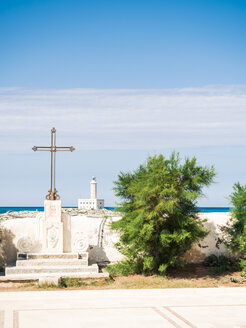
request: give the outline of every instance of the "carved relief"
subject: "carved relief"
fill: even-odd
[[[50,204],[48,208],[47,206],[47,217],[56,217],[58,215],[57,206],[52,204]]]
[[[48,244],[48,248],[55,248],[57,244],[58,240],[59,233],[59,229],[53,225],[51,225],[51,226],[47,228],[47,233],[48,241],[47,239]]]
[[[79,253],[82,252],[86,252],[88,248],[89,245],[88,242],[85,237],[82,233],[76,233],[74,238],[73,247],[75,251]]]
[[[27,237],[21,237],[17,242],[17,247],[18,251],[24,253],[31,252],[32,249],[34,245],[33,244],[31,238],[26,236]]]
[[[45,203],[45,220],[48,221],[53,221],[53,220],[57,221],[61,221],[61,201],[59,200],[54,201],[46,200]]]

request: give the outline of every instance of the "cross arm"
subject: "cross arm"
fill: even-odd
[[[51,147],[45,147],[39,146],[35,146],[31,149],[34,151],[51,151]]]
[[[72,152],[76,149],[72,146],[68,147],[61,147],[53,146],[51,147],[35,146],[31,149],[34,151],[54,151],[52,152],[59,151],[70,151]]]
[[[68,147],[56,147],[58,146],[54,147],[56,151],[70,151],[72,152],[76,149],[72,146]]]

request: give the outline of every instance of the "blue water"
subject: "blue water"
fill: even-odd
[[[0,207],[0,214],[7,213],[5,212],[12,211],[43,211],[44,209],[44,207]],[[198,207],[199,212],[207,213],[214,212],[228,212],[232,209],[229,207]],[[105,209],[112,210],[116,209],[113,207],[105,207]],[[77,208],[75,207],[63,207],[66,208]]]
[[[7,213],[5,212],[11,211],[15,211],[13,212],[18,211],[44,211],[44,207],[0,207],[0,214]],[[72,208],[70,207],[63,207],[66,208]]]
[[[228,212],[232,210],[232,208],[230,207],[198,207],[198,211],[201,212],[207,213],[214,212]]]

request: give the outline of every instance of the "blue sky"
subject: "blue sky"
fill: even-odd
[[[112,190],[112,180],[116,179],[119,170],[132,170],[145,160],[146,156],[161,152],[167,155],[175,148],[184,156],[196,155],[202,164],[214,164],[218,173],[215,184],[206,191],[207,197],[200,201],[201,206],[228,206],[227,197],[236,181],[246,182],[245,157],[246,135],[245,129],[246,115],[246,1],[133,1],[72,1],[34,1],[8,1],[0,0],[0,111],[1,183],[0,188],[1,194],[0,205],[41,205],[49,185],[49,159],[45,154],[31,153],[31,146],[49,143],[49,130],[55,125],[58,131],[58,142],[62,145],[74,145],[77,152],[62,154],[58,160],[58,186],[64,205],[76,205],[77,198],[89,196],[89,183],[92,175],[98,176],[99,184],[99,196],[104,197],[108,206],[115,202]]]
[[[53,88],[71,88],[75,87],[96,88],[171,88],[212,84],[245,84],[246,68],[245,62],[246,48],[246,1],[186,0],[175,1],[155,0],[150,1],[140,0],[109,1],[105,0],[76,1],[72,0],[50,0],[8,1],[0,0],[0,43],[2,51],[0,53],[0,86],[11,86]]]

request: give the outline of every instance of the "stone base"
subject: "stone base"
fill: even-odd
[[[77,273],[77,274],[67,272],[69,273],[64,273],[56,274],[58,273],[51,274],[47,273],[43,274],[22,274],[7,276],[0,276],[0,282],[7,282],[14,281],[18,282],[31,281],[38,281],[42,278],[49,278],[53,277],[57,279],[64,277],[75,278],[102,278],[106,278],[110,276],[107,272],[97,273]]]
[[[7,267],[5,271],[5,276],[0,277],[0,281],[12,281],[35,280],[47,281],[50,279],[57,282],[60,277],[94,278],[105,277],[109,275],[106,273],[99,273],[99,269],[97,263],[90,266],[88,264],[88,254],[89,253],[85,252],[81,254],[70,253],[56,254],[53,253],[51,254],[31,253],[27,254],[26,259],[18,259],[16,262],[16,266],[11,267]]]
[[[56,259],[66,260],[65,259],[83,260],[87,261],[87,266],[88,264],[88,252],[83,252],[79,254],[77,253],[27,253],[27,259],[29,260],[48,259],[46,260]]]

